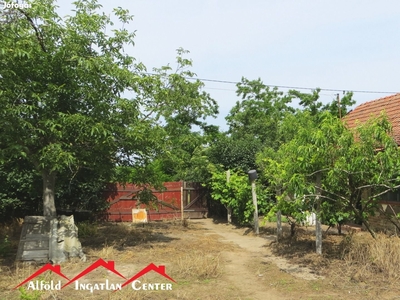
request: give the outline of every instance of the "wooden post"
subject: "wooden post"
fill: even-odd
[[[227,220],[228,224],[231,224],[232,222],[232,207],[230,207],[229,205],[225,208],[227,208]],[[227,171],[226,172],[226,180],[228,184],[230,181],[230,170],[229,170]]]
[[[257,235],[259,234],[259,230],[258,213],[258,207],[257,202],[256,189],[255,180],[252,180],[251,184],[252,190],[252,194],[254,209],[254,226],[255,234]]]
[[[320,217],[321,211],[321,201],[320,197],[321,193],[321,175],[319,172],[316,176],[316,253],[320,255],[322,255],[322,230]]]
[[[277,243],[282,237],[282,227],[281,216],[281,212],[282,211],[278,210],[277,215]],[[276,191],[276,193],[278,197],[281,196],[281,191],[280,189]]]
[[[184,181],[182,181],[181,190],[181,219],[183,222],[184,218],[184,207],[183,202],[184,194],[183,196],[184,188]]]

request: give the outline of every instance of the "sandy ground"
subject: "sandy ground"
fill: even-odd
[[[291,264],[283,258],[277,257],[272,254],[268,246],[270,243],[275,241],[275,237],[266,235],[254,236],[250,229],[237,228],[231,225],[220,223],[214,223],[212,219],[204,219],[200,220],[192,220],[191,222],[198,224],[210,232],[204,234],[217,235],[222,242],[234,243],[243,250],[237,253],[228,252],[224,253],[224,258],[226,262],[225,272],[223,280],[227,280],[234,286],[240,289],[241,293],[249,295],[247,299],[260,300],[269,299],[273,300],[278,299],[291,299],[282,295],[272,286],[268,284],[268,280],[263,273],[258,272],[254,268],[254,262],[259,262],[267,264],[272,263],[279,267],[281,271],[289,273],[294,276],[306,280],[315,280],[321,278],[314,274],[310,269]]]

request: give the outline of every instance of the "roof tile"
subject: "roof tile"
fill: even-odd
[[[400,93],[393,95],[382,98],[364,103],[360,105],[346,115],[344,119],[347,124],[349,128],[354,128],[358,122],[361,123],[365,123],[368,119],[373,118],[379,117],[382,112],[385,112],[388,118],[392,125],[393,131],[393,136],[399,146],[400,144]]]

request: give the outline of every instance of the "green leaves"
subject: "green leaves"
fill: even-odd
[[[314,211],[317,197],[316,176],[320,175],[322,179],[321,192],[321,206],[320,217],[328,224],[341,223],[350,218],[355,218],[367,224],[368,216],[374,213],[378,199],[373,196],[383,192],[398,184],[399,151],[397,146],[390,134],[390,125],[384,116],[361,125],[355,130],[351,131],[346,128],[344,122],[329,113],[320,113],[316,119],[311,113],[303,112],[301,118],[303,126],[298,128],[298,133],[294,135],[292,139],[281,146],[277,152],[266,150],[258,156],[258,164],[263,170],[263,177],[267,178],[271,184],[271,189],[282,190],[283,196],[278,198],[277,208],[294,218],[301,219],[300,211]]]
[[[175,139],[177,150],[182,144],[189,144],[187,151],[189,160],[197,148],[201,148],[204,140],[190,133],[191,125],[206,126],[202,119],[218,114],[216,102],[203,90],[204,84],[194,78],[195,74],[189,70],[192,61],[183,56],[188,52],[179,48],[176,73],[167,67],[162,67],[150,75],[143,64],[135,63],[135,58],[128,55],[127,47],[134,44],[135,33],[129,32],[122,26],[134,18],[123,8],[114,9],[114,14],[119,20],[120,29],[112,24],[112,17],[99,11],[102,6],[95,0],[81,0],[74,2],[75,9],[71,15],[63,18],[58,15],[54,0],[32,1],[32,8],[20,13],[16,10],[12,13],[12,22],[1,22],[2,35],[0,42],[0,106],[0,160],[9,162],[20,157],[26,157],[39,173],[48,174],[55,172],[75,176],[85,169],[89,169],[107,181],[111,179],[116,167],[120,165],[141,168],[160,155],[174,152],[170,146]],[[174,138],[178,131],[184,138]],[[148,176],[149,180],[155,180],[154,176]],[[190,128],[186,133],[182,128]],[[145,168],[149,173],[151,168]]]
[[[211,163],[208,167],[212,177],[209,182],[209,186],[211,190],[211,195],[214,200],[218,201],[226,207],[231,207],[234,216],[239,224],[247,224],[251,222],[253,217],[254,207],[252,201],[251,188],[247,174],[242,172],[230,171],[229,182],[227,180],[227,173],[221,170],[216,166]],[[269,211],[269,206],[266,200],[270,195],[266,192],[262,186],[257,185],[257,195],[258,209],[261,215]]]
[[[237,95],[242,97],[242,101],[237,102],[226,118],[229,129],[228,133],[235,139],[238,140],[245,136],[251,137],[256,140],[272,147],[276,147],[279,145],[278,126],[285,113],[294,111],[288,105],[291,101],[291,96],[284,96],[282,92],[279,92],[277,88],[272,89],[265,85],[260,79],[251,81],[243,77],[241,82],[237,84]]]

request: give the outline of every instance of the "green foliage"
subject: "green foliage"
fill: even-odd
[[[368,216],[373,215],[380,195],[394,188],[398,184],[399,150],[390,134],[391,126],[384,116],[360,126],[353,131],[348,130],[342,120],[328,113],[320,114],[316,120],[310,112],[309,117],[311,121],[303,124],[315,125],[300,128],[297,135],[287,143],[283,144],[276,153],[266,149],[258,158],[259,164],[263,171],[265,178],[270,178],[270,188],[281,191],[283,196],[277,197],[277,204],[275,210],[279,210],[300,222],[304,216],[303,211],[315,211],[322,220],[328,224],[342,223],[352,217],[364,223],[374,236],[368,222]],[[320,192],[320,209],[317,211],[317,188]],[[317,175],[321,177],[321,188],[316,185]]]
[[[26,159],[17,159],[19,160],[10,161],[6,163],[0,164],[0,180],[2,183],[0,186],[0,218],[4,221],[18,217],[23,217],[28,212],[35,214],[40,210],[41,194],[42,191],[41,186],[41,179],[39,175],[27,161]]]
[[[220,202],[226,207],[231,207],[233,214],[239,224],[247,224],[252,222],[253,218],[254,206],[252,201],[251,188],[248,178],[248,175],[242,172],[230,171],[229,182],[227,182],[227,177],[226,172],[219,170],[216,166],[211,164],[209,168],[212,175],[209,185],[210,185],[211,195],[213,199]],[[266,201],[267,195],[261,186],[257,186],[257,201],[259,214],[265,213],[268,209],[268,205]]]
[[[0,239],[0,257],[4,257],[8,256],[11,252],[11,243],[7,235],[5,237],[1,238]]]
[[[108,182],[113,178],[115,166],[130,166],[142,168],[157,157],[179,147],[169,148],[171,137],[179,130],[191,125],[206,126],[199,120],[209,116],[215,116],[217,112],[216,102],[203,90],[204,84],[189,70],[193,62],[185,57],[187,51],[178,48],[176,73],[169,65],[154,70],[155,74],[150,75],[143,64],[135,62],[134,58],[126,54],[127,47],[134,45],[134,33],[129,33],[123,26],[133,18],[128,11],[120,8],[114,10],[113,14],[119,21],[120,29],[114,26],[111,15],[100,12],[101,5],[95,0],[79,0],[75,2],[73,13],[63,18],[58,15],[54,0],[33,1],[31,8],[7,11],[8,19],[0,23],[2,34],[0,41],[0,107],[0,162],[8,163],[23,159],[30,165],[27,170],[35,170],[42,178],[44,188],[43,207],[45,214],[52,215],[56,214],[54,198],[59,178],[68,178],[72,181],[67,188],[89,191],[98,190],[102,182]],[[86,169],[93,180],[87,185],[88,181],[75,180],[73,178],[87,175]],[[20,198],[13,197],[3,202],[3,206],[16,205],[8,203]],[[150,179],[155,177],[143,176]]]
[[[333,99],[330,103],[324,104],[319,101],[320,88],[313,90],[311,94],[307,93],[302,93],[298,91],[294,90],[290,90],[289,93],[290,96],[299,100],[299,104],[304,107],[302,111],[307,112],[316,117],[320,116],[322,112],[329,112],[333,116],[340,118],[344,117],[348,112],[350,107],[357,102],[352,98],[353,94],[352,92],[344,92],[341,100],[339,94],[337,94],[337,98]]]
[[[36,290],[32,291],[28,291],[26,288],[22,287],[21,286],[18,290],[20,293],[20,299],[23,300],[40,300],[43,293],[43,292]]]
[[[356,103],[356,101],[352,98],[354,93],[350,92],[344,92],[340,100],[340,95],[338,94],[337,96],[339,99],[335,99],[330,103],[324,106],[324,110],[325,110],[329,112],[333,115],[335,115],[339,117],[344,117],[349,111],[349,107],[350,107]],[[340,105],[340,109],[339,111],[339,107]]]
[[[255,161],[256,153],[261,150],[262,146],[260,141],[249,136],[245,136],[240,139],[235,139],[231,137],[224,135],[220,135],[214,143],[210,147],[207,152],[210,161],[214,164],[218,164],[223,166],[225,170],[234,169],[242,170],[243,172],[247,172],[252,169],[255,169],[256,167]]]
[[[92,237],[96,236],[98,231],[98,224],[92,222],[86,221],[82,222],[77,222],[76,225],[78,228],[78,236],[79,238]]]
[[[277,134],[279,123],[286,112],[291,112],[294,110],[288,105],[292,97],[288,96],[284,96],[282,92],[279,92],[277,88],[271,89],[262,82],[261,79],[255,80],[249,80],[243,77],[241,82],[237,84],[237,95],[242,97],[242,101],[238,101],[226,118],[229,128],[228,132],[234,140],[240,140],[244,137],[250,137],[262,143],[273,147],[277,140],[278,136]]]
[[[277,222],[277,217],[275,213],[273,215],[267,214],[265,217],[265,221],[270,222]],[[287,223],[288,221],[287,217],[283,216],[281,218],[281,222],[283,223]]]

